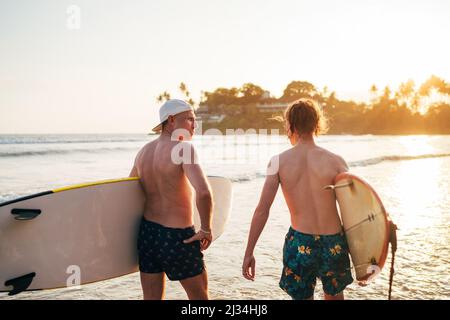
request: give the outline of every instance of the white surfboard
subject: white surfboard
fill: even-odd
[[[138,271],[137,250],[137,237],[145,200],[138,178],[117,179],[72,186],[44,192],[17,199],[0,204],[0,291],[8,291],[12,294],[27,290],[58,288],[110,279]],[[222,234],[231,209],[232,188],[229,180],[222,177],[208,177],[212,190],[214,204],[212,226],[214,240]],[[198,212],[195,208],[194,223],[197,231],[200,223]]]
[[[380,272],[385,263],[388,251],[388,247],[390,238],[390,219],[382,203],[380,198],[372,187],[362,178],[350,173],[345,172],[338,175],[335,179],[335,183],[332,187],[335,191],[346,236],[357,280],[364,281],[377,274],[376,267]]]

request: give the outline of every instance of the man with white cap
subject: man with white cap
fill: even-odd
[[[211,228],[212,200],[210,187],[200,165],[196,161],[194,146],[186,141],[191,139],[195,132],[196,124],[194,111],[191,105],[182,100],[172,99],[165,102],[159,110],[160,122],[152,131],[161,133],[158,138],[144,146],[138,153],[130,176],[138,176],[146,196],[146,203],[138,238],[139,266],[144,299],[164,299],[165,275],[171,280],[179,280],[190,299],[208,299],[208,289],[207,276],[202,251],[208,248],[212,240]],[[200,215],[201,229],[196,233],[193,226],[193,214],[192,187],[195,191],[197,207]]]

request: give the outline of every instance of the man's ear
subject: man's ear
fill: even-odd
[[[174,121],[174,116],[170,115],[168,118],[169,123],[173,123]]]

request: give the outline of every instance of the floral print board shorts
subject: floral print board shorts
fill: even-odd
[[[283,251],[283,270],[279,284],[281,289],[288,293],[293,299],[307,299],[313,296],[316,283],[316,278],[320,278],[323,285],[324,292],[329,295],[337,295],[346,288],[346,286],[353,282],[353,278],[351,274],[347,240],[343,232],[332,235],[319,235],[305,234],[295,230],[291,227],[286,236]]]

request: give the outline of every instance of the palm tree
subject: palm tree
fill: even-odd
[[[371,107],[369,104],[368,108],[372,108],[377,102],[378,99],[379,101],[378,94],[378,89],[375,84],[372,84],[372,85],[369,90],[371,98],[370,99],[371,103]]]
[[[412,98],[415,93],[414,89],[415,85],[414,81],[411,79],[405,83],[401,83],[398,90],[395,94],[395,96],[400,103],[404,103],[408,106],[407,107],[414,111],[415,108],[414,104],[417,100]]]
[[[387,86],[384,88],[383,97],[384,98],[386,99],[389,100],[392,92],[390,88],[388,87],[390,86]]]
[[[171,97],[170,93],[169,93],[166,91],[164,91],[163,96],[166,101],[171,99]]]
[[[375,84],[373,84],[370,89],[370,93],[374,96],[376,96],[378,91],[378,89]]]
[[[195,102],[190,96],[190,93],[187,88],[186,84],[183,82],[181,82],[179,86],[179,90],[185,95],[187,102],[194,106]]]
[[[170,100],[171,96],[167,91],[164,91],[164,92],[158,95],[156,99],[158,103],[162,103],[164,101]]]
[[[188,97],[189,96],[189,92],[187,90],[186,84],[183,82],[181,82],[179,86],[179,90]]]
[[[423,111],[427,110],[429,106],[439,102],[449,101],[448,96],[450,92],[450,85],[448,84],[442,79],[434,75],[433,75],[421,85],[419,89],[419,94],[422,101],[422,107]]]

